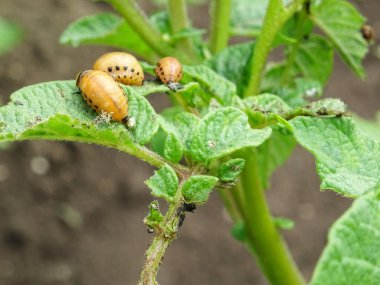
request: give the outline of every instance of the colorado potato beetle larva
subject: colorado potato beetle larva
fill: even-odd
[[[103,55],[96,60],[93,66],[93,69],[105,72],[112,76],[115,81],[128,85],[142,85],[144,79],[144,75],[143,70],[140,64],[134,56],[130,54],[123,52],[111,52]]]
[[[183,75],[182,66],[180,62],[175,58],[171,57],[165,57],[160,60],[157,64],[156,69],[155,67],[154,71],[159,80],[165,84],[167,84],[169,88],[176,90],[182,87],[178,82],[180,81]]]
[[[111,76],[105,72],[92,70],[87,70],[78,74],[76,81],[76,85],[79,89],[83,98],[87,103],[95,112],[100,113],[103,111],[111,116],[113,120],[127,124],[128,127],[133,127],[135,121],[128,116],[128,104],[126,96],[123,90]]]

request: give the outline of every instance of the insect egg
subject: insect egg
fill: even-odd
[[[113,79],[110,75],[101,71],[87,70],[78,74],[76,82],[76,85],[81,92],[83,98],[92,109],[99,114],[104,112],[110,115],[114,121],[117,121],[127,123],[129,118],[128,115],[128,105],[127,98],[122,88]]]
[[[136,58],[132,55],[124,52],[111,52],[103,55],[96,60],[94,64],[93,69],[105,72],[112,76],[115,81],[128,85],[142,85],[144,79],[144,75],[143,70],[140,64]]]

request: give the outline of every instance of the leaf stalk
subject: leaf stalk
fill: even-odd
[[[154,28],[149,20],[143,11],[139,7],[135,1],[131,0],[107,0],[114,8],[117,11],[125,18],[129,25],[135,29],[135,30],[147,44],[161,56],[174,56],[180,59],[185,63],[189,62],[189,58],[177,50],[169,44],[165,42],[159,32]]]
[[[220,51],[225,48],[228,44],[229,37],[230,31],[230,24],[231,4],[231,0],[214,0],[211,5],[212,5],[212,17],[211,22],[209,44],[211,52],[216,53]]]
[[[253,52],[247,63],[247,71],[249,76],[249,80],[243,94],[244,97],[253,96],[257,95],[259,91],[261,79],[271,48],[277,34],[283,25],[297,10],[305,0],[295,0],[286,8],[283,7],[282,0],[270,0],[261,32],[253,48]]]

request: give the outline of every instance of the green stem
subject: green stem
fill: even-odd
[[[262,75],[264,69],[274,40],[278,32],[282,26],[296,11],[305,0],[294,0],[288,8],[284,9],[282,0],[270,0],[260,35],[257,40],[252,54],[247,65],[247,69],[249,76],[249,80],[244,92],[244,97],[253,96],[258,94]]]
[[[287,51],[287,56],[286,65],[281,78],[281,84],[284,85],[289,81],[290,72],[293,67],[296,56],[298,51],[301,44],[302,38],[304,35],[304,26],[306,22],[307,18],[307,13],[305,9],[303,9],[302,12],[298,13],[298,18],[297,16],[296,22],[295,43],[286,47]]]
[[[255,150],[249,152],[245,155],[246,165],[241,177],[241,183],[245,196],[245,209],[246,215],[245,223],[248,241],[256,254],[258,261],[264,273],[272,285],[304,285],[305,282],[294,262],[290,253],[284,241],[278,232],[271,216],[259,178]]]
[[[189,27],[189,23],[187,15],[186,3],[185,0],[168,0],[168,8],[171,26],[173,34],[177,33]],[[184,38],[177,43],[177,46],[188,55],[191,59],[196,59],[196,55],[190,38]]]
[[[157,274],[166,250],[169,246],[177,237],[181,211],[184,201],[181,191],[183,185],[185,181],[183,179],[179,186],[173,202],[170,205],[161,224],[162,225],[161,229],[157,234],[153,241],[146,251],[146,261],[143,268],[138,285],[158,285],[156,280]]]
[[[237,222],[237,221],[241,220],[241,216],[239,211],[236,206],[235,202],[232,197],[229,189],[218,189],[218,193],[223,202],[224,206],[231,218],[232,218],[233,222]]]
[[[161,156],[152,151],[145,147],[138,147],[131,149],[132,148],[125,149],[119,148],[119,149],[128,153],[158,168],[160,168],[167,164],[172,167],[175,172],[181,177],[183,177],[190,173],[190,169],[183,165],[173,163],[167,160]]]
[[[174,56],[180,59],[185,62],[189,62],[188,58],[174,48],[163,40],[160,34],[151,24],[149,20],[144,13],[133,0],[108,0],[111,5],[125,18],[128,23],[141,37],[147,44],[161,56]]]
[[[209,39],[209,43],[210,49],[213,53],[217,53],[223,49],[228,45],[230,24],[231,0],[214,0],[212,3],[212,20],[210,30],[211,34]]]
[[[111,144],[107,142],[103,142],[95,139],[92,137],[86,137],[68,136],[60,137],[53,135],[32,135],[22,139],[18,139],[17,141],[31,140],[62,140],[76,142],[87,143],[101,145],[107,147],[112,147],[121,151],[127,153],[140,159],[158,168],[162,167],[166,164],[172,167],[175,171],[180,177],[184,177],[190,173],[190,169],[187,167],[181,164],[172,163],[161,156],[145,147],[127,143],[125,144]],[[12,139],[7,141],[16,141]]]

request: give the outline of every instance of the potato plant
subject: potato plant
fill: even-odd
[[[315,285],[380,284],[380,145],[378,141],[361,132],[343,102],[337,99],[321,98],[333,69],[333,56],[337,53],[350,69],[361,78],[366,75],[361,63],[368,49],[370,39],[360,32],[366,20],[347,0],[213,0],[210,6],[211,21],[209,31],[201,30],[191,25],[186,10],[188,3],[184,0],[159,1],[166,7],[161,11],[148,16],[133,0],[106,0],[116,11],[86,16],[70,24],[60,38],[60,43],[74,45],[105,45],[129,52],[143,59],[141,63],[146,74],[151,73],[157,61],[164,56],[177,57],[183,65],[182,89],[175,90],[155,81],[147,81],[141,86],[122,86],[128,99],[130,116],[135,119],[135,127],[128,129],[122,124],[98,115],[82,100],[74,80],[47,82],[25,87],[11,95],[11,101],[0,109],[0,142],[32,140],[62,140],[96,144],[117,149],[139,158],[157,168],[153,176],[145,182],[154,196],[168,203],[168,210],[162,214],[155,199],[149,206],[149,213],[143,220],[154,237],[146,252],[146,259],[138,284],[157,284],[157,274],[167,248],[176,238],[187,213],[206,203],[213,188],[217,191],[234,223],[233,234],[253,255],[271,285],[295,285],[306,284],[281,235],[281,229],[291,227],[292,221],[275,218],[271,215],[265,196],[272,173],[288,159],[297,143],[311,152],[316,161],[316,170],[321,180],[321,190],[333,191],[343,196],[356,199],[351,207],[331,228],[328,241],[309,284]],[[149,102],[149,94],[166,93],[174,105],[157,114]],[[283,52],[282,60],[273,62],[268,59],[271,52],[278,48]],[[241,43],[228,45],[230,39],[237,36],[246,40]]]

